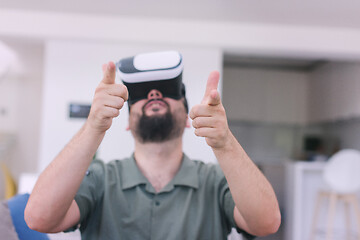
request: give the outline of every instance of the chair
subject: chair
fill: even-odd
[[[7,202],[7,203],[10,213],[12,220],[14,226],[19,239],[20,240],[49,240],[49,238],[47,234],[38,232],[33,230],[28,227],[24,219],[24,212],[29,196],[29,194],[20,194],[10,198]]]
[[[360,189],[360,151],[350,149],[346,149],[340,151],[332,156],[328,161],[324,169],[323,176],[325,183],[329,186],[330,190],[326,191],[319,191],[317,197],[315,209],[313,218],[312,229],[310,237],[311,240],[315,240],[317,222],[321,203],[324,199],[328,199],[329,203],[328,207],[327,220],[326,240],[333,240],[333,228],[335,213],[338,202],[343,202],[345,205],[345,213],[346,235],[348,240],[350,239],[350,230],[351,225],[349,208],[352,206],[356,215],[358,234],[358,239],[360,240],[360,216],[357,195]]]

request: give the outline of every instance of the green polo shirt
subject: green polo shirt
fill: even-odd
[[[133,240],[142,239],[156,240],[187,239],[226,239],[232,227],[236,227],[233,217],[234,203],[226,180],[219,166],[215,164],[205,164],[200,161],[192,161],[184,154],[180,169],[173,179],[161,191],[156,193],[153,187],[140,171],[133,156],[123,160],[116,160],[106,164],[96,159],[90,166],[75,198],[80,210],[80,228],[82,239],[91,240],[112,240],[129,239]]]

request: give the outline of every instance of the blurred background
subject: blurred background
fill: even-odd
[[[278,0],[268,1],[240,0],[158,1],[154,2],[137,0],[127,1],[86,1],[0,0],[0,161],[2,170],[0,174],[0,200],[31,188],[30,176],[37,176],[49,163],[86,120],[87,112],[91,104],[93,93],[102,76],[101,65],[109,61],[114,61],[143,52],[169,50],[177,50],[182,53],[185,64],[184,77],[190,106],[200,103],[208,74],[215,69],[221,72],[220,90],[231,130],[249,155],[272,183],[278,197],[283,217],[282,226],[277,234],[262,239],[305,239],[309,237],[316,193],[323,185],[321,174],[328,158],[341,149],[350,148],[360,150],[360,17],[360,2],[354,0],[344,1],[327,0],[309,1],[292,1]],[[127,157],[133,150],[131,136],[127,131],[127,106],[107,134],[99,149],[98,156],[105,161]],[[193,129],[185,132],[184,151],[191,157],[210,162],[217,162],[204,140],[193,137]],[[344,229],[343,218],[338,218],[336,224],[336,230],[340,237]]]

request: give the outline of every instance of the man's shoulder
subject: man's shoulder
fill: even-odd
[[[219,165],[217,163],[209,162],[205,162],[201,160],[193,159],[189,160],[192,161],[199,169],[206,170],[215,170],[219,168]]]
[[[219,165],[219,164],[211,162],[205,162],[201,160],[187,158],[189,162],[190,160],[195,167],[196,165],[197,171],[200,177],[203,176],[213,176],[217,178],[221,178],[224,176],[222,170]]]
[[[200,169],[207,170],[213,170],[218,169],[220,168],[218,164],[213,162],[206,162],[202,160],[196,159],[191,158],[185,154],[184,155],[184,159],[185,161],[189,161],[193,163],[195,165]]]
[[[106,162],[103,160],[98,158],[93,160],[91,164],[91,166],[95,166],[100,167],[100,166],[105,167],[112,167],[122,165],[126,162],[131,161],[131,157],[125,157],[127,158],[117,159],[116,159]]]
[[[194,170],[189,170],[187,174],[189,174],[189,179],[192,178],[196,178],[198,182],[199,191],[198,192],[203,194],[203,190],[209,194],[213,193],[214,189],[222,189],[218,186],[225,186],[226,184],[226,179],[220,167],[217,163],[209,163],[199,160],[187,160],[191,162],[190,165]]]
[[[131,160],[130,156],[129,158],[125,158],[118,160],[119,159],[108,161],[110,162],[106,162],[100,159],[94,159],[90,165],[88,171],[92,171],[99,174],[103,175],[106,172],[110,172],[123,168],[126,163],[127,162],[131,161]]]

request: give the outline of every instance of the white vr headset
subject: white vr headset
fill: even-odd
[[[156,89],[160,91],[164,97],[167,97],[177,99],[185,98],[185,87],[182,81],[183,62],[181,54],[175,51],[168,51],[166,52],[159,52],[140,54],[135,56],[122,59],[116,64],[121,79],[128,89],[129,93],[129,98],[128,100],[129,106],[142,99],[146,99],[148,94],[152,89]],[[187,102],[185,106],[187,109]]]

